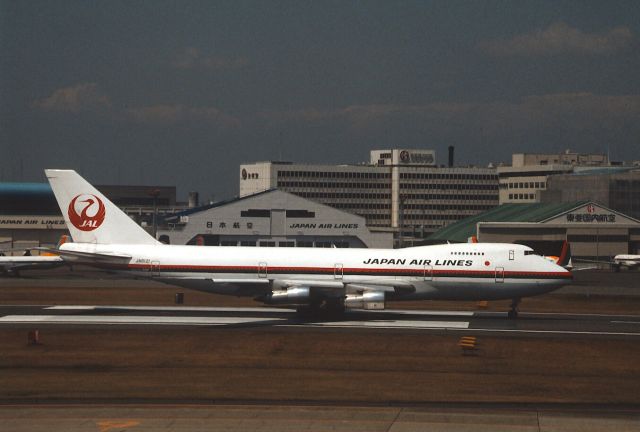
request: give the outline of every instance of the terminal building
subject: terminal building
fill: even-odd
[[[450,146],[448,166],[437,166],[434,150],[404,149],[376,150],[370,151],[370,162],[359,165],[313,165],[271,161],[242,164],[239,171],[240,197],[275,188],[363,217],[369,227],[395,232],[400,239],[396,246],[407,245],[426,236],[451,223],[495,207],[498,203],[498,178],[495,168],[457,167],[453,166],[453,147]]]
[[[568,150],[563,153],[555,154],[532,154],[524,153],[512,154],[512,166],[498,166],[497,171],[499,182],[499,203],[532,203],[541,202],[541,192],[547,189],[547,183],[550,176],[583,171],[601,167],[609,166],[609,158],[603,154],[579,154]]]
[[[349,213],[279,190],[269,190],[232,200],[186,210],[166,218],[164,224],[158,232],[158,238],[164,243],[220,246],[275,247],[370,248],[391,248],[393,244],[393,235],[389,232],[373,232],[367,226],[363,217]]]
[[[476,236],[479,242],[504,243],[515,243],[529,245],[540,254],[549,255],[557,255],[562,242],[567,241],[571,244],[572,257],[580,259],[606,261],[619,254],[640,254],[640,220],[624,214],[592,201],[582,201],[556,204],[533,203],[525,204],[505,204],[487,212],[455,223],[435,233],[427,239],[432,243],[453,242],[466,242],[470,236]]]

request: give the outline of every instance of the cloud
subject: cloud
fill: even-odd
[[[35,101],[33,104],[34,107],[45,111],[60,112],[77,113],[85,111],[91,111],[111,107],[111,103],[110,98],[99,90],[97,84],[93,83],[80,83],[73,86],[59,89],[54,91],[49,97]]]
[[[478,141],[479,137],[496,142],[527,145],[535,142],[567,146],[599,145],[608,140],[627,142],[640,135],[640,95],[599,95],[586,92],[528,96],[516,102],[500,101],[485,103],[466,102],[462,103],[436,103],[421,105],[384,104],[356,105],[329,110],[309,109],[284,112],[261,113],[261,117],[269,126],[279,129],[293,125],[304,125],[316,127],[343,127],[343,133],[374,140],[381,136],[403,136],[422,137],[423,141],[472,143]]]
[[[562,22],[552,23],[548,28],[530,33],[516,36],[512,39],[484,42],[479,45],[480,49],[494,56],[542,56],[563,54],[598,55],[606,55],[620,51],[630,46],[635,38],[629,27],[617,27],[601,33],[585,33]]]
[[[191,69],[202,68],[212,70],[231,70],[240,69],[250,64],[249,61],[246,57],[231,57],[209,56],[204,55],[199,49],[192,47],[188,47],[176,56],[172,63],[173,66],[178,69]]]
[[[214,107],[191,107],[179,104],[170,105],[162,104],[157,105],[133,108],[126,110],[125,114],[127,118],[139,123],[154,124],[173,124],[185,121],[201,121],[218,125],[230,128],[234,128],[240,126],[240,120],[235,117],[226,114]]]
[[[217,125],[229,128],[234,128],[240,126],[240,119],[226,114],[218,108],[209,106],[201,107],[195,107],[178,104],[162,104],[121,109],[114,107],[109,96],[100,91],[96,83],[80,83],[72,86],[56,90],[48,97],[32,102],[33,107],[44,111],[77,114],[81,112],[93,112],[114,120],[128,119],[137,123],[154,124],[174,124],[186,121],[193,121]]]
[[[354,105],[332,110],[322,110],[314,108],[281,112],[267,112],[259,114],[262,118],[274,124],[289,122],[304,122],[314,124],[330,121],[343,121],[356,128],[365,128],[376,124],[381,121],[395,118],[447,116],[461,113],[472,109],[473,104],[443,104],[411,105],[389,104]]]

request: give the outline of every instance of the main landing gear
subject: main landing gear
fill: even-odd
[[[299,306],[297,308],[297,312],[298,316],[304,319],[338,319],[343,317],[345,310],[344,304],[341,299],[327,299],[319,302],[314,301],[307,305]]]
[[[514,298],[512,301],[509,312],[508,313],[508,319],[517,319],[519,310],[518,306],[521,300],[520,298]]]

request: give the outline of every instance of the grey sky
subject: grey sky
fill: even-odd
[[[44,181],[43,168],[75,168],[94,183],[177,184],[182,199],[188,190],[199,190],[203,197],[225,198],[237,194],[239,163],[278,159],[320,163],[367,161],[369,149],[397,147],[434,148],[444,163],[447,145],[456,145],[458,163],[484,164],[509,160],[511,152],[572,150],[610,152],[614,159],[640,159],[640,4],[636,1],[488,1],[224,1],[68,1],[0,1],[0,181]]]

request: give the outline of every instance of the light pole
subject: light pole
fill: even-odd
[[[153,205],[152,226],[152,234],[154,238],[154,240],[157,236],[157,200],[160,193],[160,189],[154,189],[149,192],[149,194],[153,199]]]

